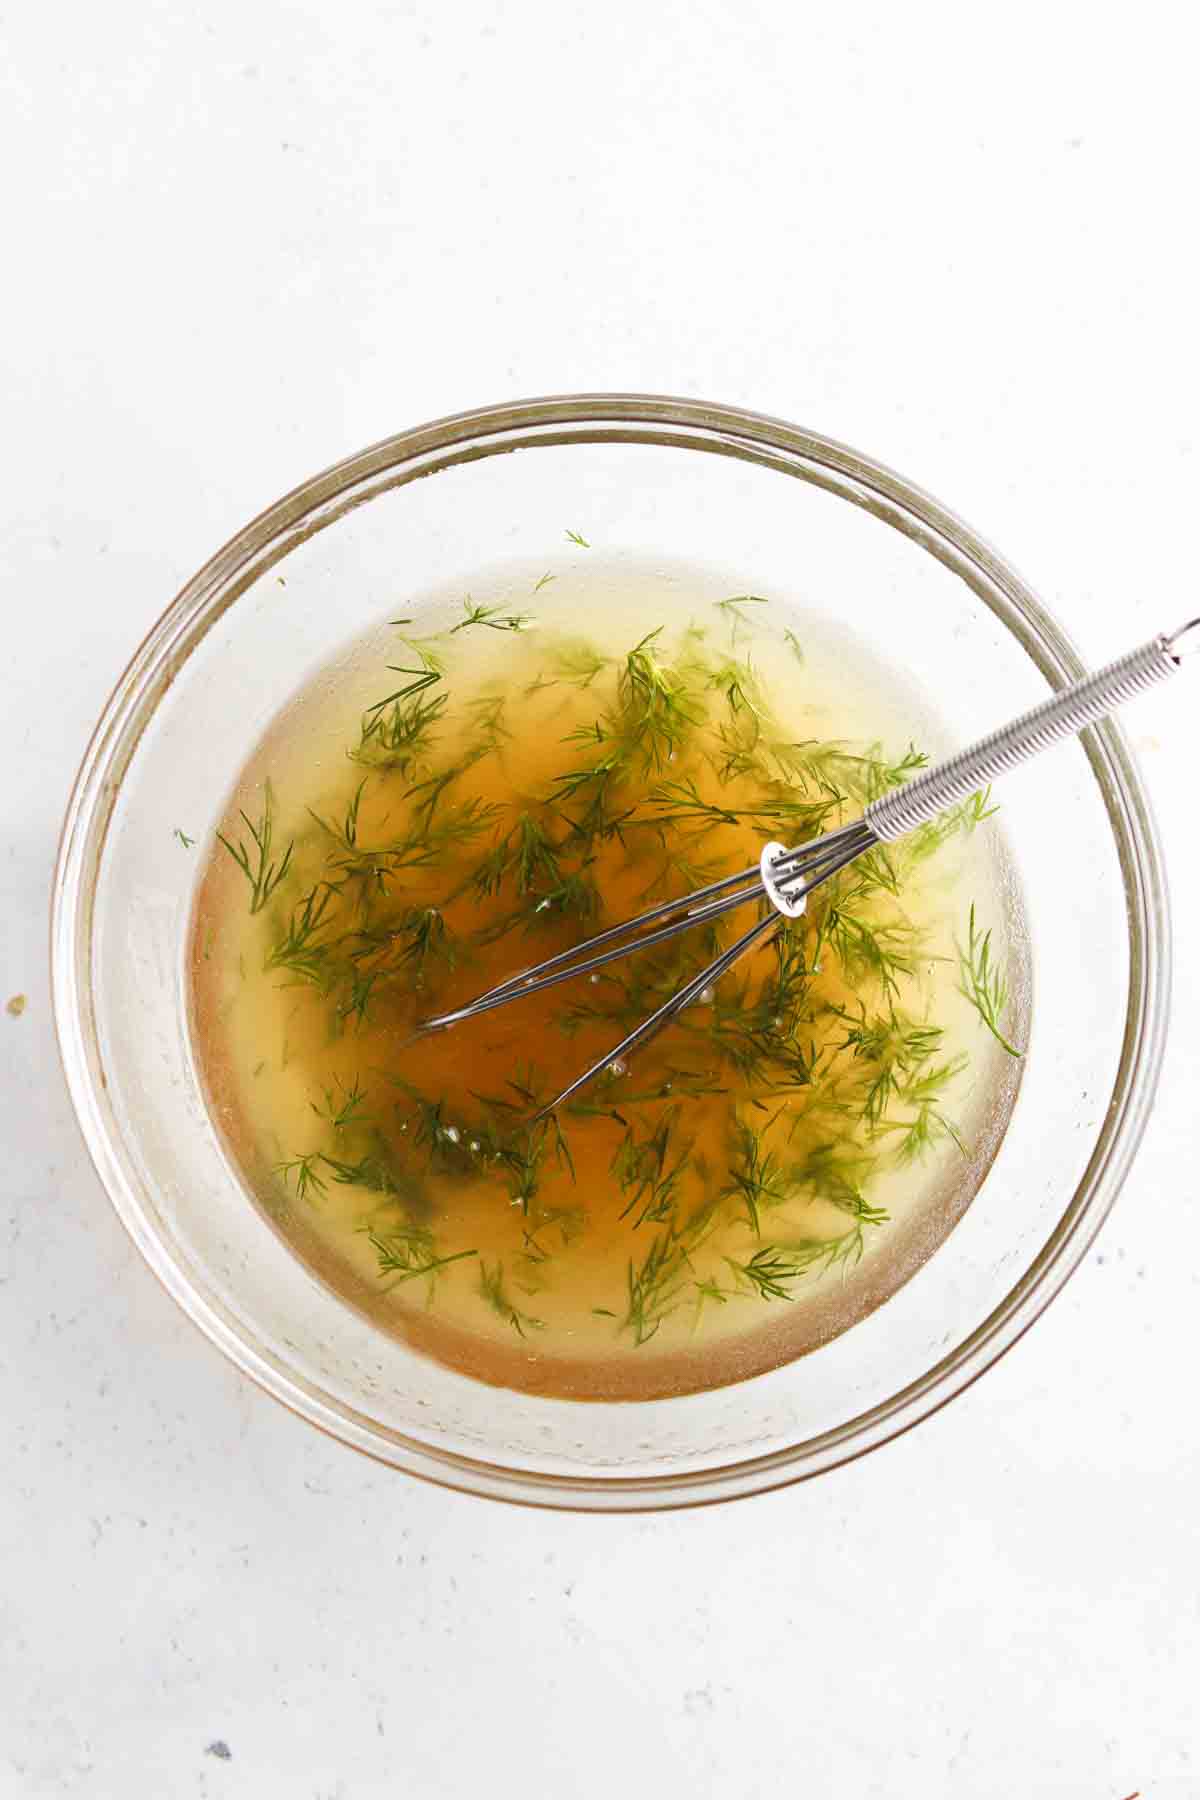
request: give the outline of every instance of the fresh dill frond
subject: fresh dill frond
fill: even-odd
[[[959,835],[968,836],[999,811],[998,805],[992,803],[990,786],[975,792],[964,801],[917,828],[904,842],[903,853],[910,867],[914,867],[938,851],[950,840]]]
[[[286,877],[291,866],[294,844],[290,841],[280,858],[273,857],[274,829],[274,799],[270,782],[264,784],[263,807],[257,822],[251,820],[244,810],[238,811],[250,840],[249,845],[240,837],[236,844],[222,833],[216,833],[218,839],[246,878],[251,890],[250,911],[252,915],[260,912]]]
[[[335,1078],[335,1088],[324,1089],[324,1106],[310,1102],[310,1108],[319,1117],[328,1121],[336,1133],[353,1125],[362,1125],[368,1121],[363,1110],[368,1102],[368,1095],[362,1086],[360,1077],[356,1075],[348,1088],[339,1078]]]
[[[747,606],[768,605],[767,597],[751,594],[732,596],[713,603],[729,620],[732,640],[736,641],[739,631],[748,627],[749,621],[742,609]]]
[[[591,1090],[597,1098],[589,1100],[573,1099],[566,1108],[568,1115],[582,1117],[601,1116],[611,1118],[624,1128],[627,1124],[622,1109],[663,1102],[673,1103],[683,1100],[728,1093],[727,1085],[718,1080],[714,1072],[669,1066],[664,1069],[660,1082],[639,1091],[629,1091],[624,1077],[606,1073],[593,1082]]]
[[[681,675],[662,660],[657,648],[664,628],[659,627],[645,635],[627,654],[619,669],[617,686],[621,715],[620,724],[627,754],[634,749],[643,770],[660,770],[680,749],[703,715],[697,699],[688,693]]]
[[[891,1002],[887,1014],[868,1015],[861,1003],[857,1019],[843,1007],[833,1007],[833,1013],[847,1024],[848,1029],[842,1048],[852,1048],[856,1055],[878,1063],[896,1062],[905,1070],[922,1063],[935,1053],[944,1034],[942,1028],[915,1020],[897,1009]]]
[[[901,1098],[906,1102],[920,1107],[927,1106],[940,1098],[946,1088],[968,1067],[966,1054],[959,1054],[942,1063],[931,1066],[922,1066],[904,1081],[900,1089]]]
[[[818,793],[838,808],[853,800],[861,800],[861,760],[840,743],[811,740],[789,741],[775,738],[767,747],[770,762],[779,778],[793,784],[799,784],[803,791]]]
[[[510,1325],[522,1339],[529,1330],[545,1330],[544,1320],[520,1309],[511,1300],[505,1283],[503,1262],[498,1259],[493,1268],[481,1257],[480,1268],[479,1294],[504,1322]]]
[[[535,1208],[528,1216],[522,1232],[523,1254],[529,1261],[540,1264],[549,1260],[552,1253],[542,1241],[542,1234],[557,1234],[558,1248],[564,1249],[576,1242],[586,1229],[589,1216],[583,1207],[542,1207]]]
[[[650,791],[649,803],[658,809],[656,823],[661,827],[677,824],[701,824],[707,827],[722,825],[736,825],[744,814],[742,809],[731,809],[718,801],[706,799],[701,795],[694,777],[689,776],[679,781],[663,782]]]
[[[452,969],[457,961],[457,946],[447,924],[443,911],[436,905],[408,907],[395,925],[389,927],[384,935],[385,943],[386,966],[393,971],[409,963],[419,971],[436,961]]]
[[[195,839],[189,836],[180,828],[176,827],[173,831],[174,838],[180,843],[183,848],[188,849],[194,847]]]
[[[461,631],[476,626],[482,626],[491,630],[510,632],[518,632],[527,628],[532,622],[532,614],[505,614],[499,606],[487,607],[473,603],[469,596],[463,602],[464,618],[449,629],[448,636],[452,636]]]
[[[449,789],[495,748],[493,744],[484,742],[465,752],[452,764],[411,785],[402,797],[406,800],[415,800],[414,819],[421,829],[427,829]]]
[[[734,1158],[730,1167],[731,1182],[721,1196],[737,1199],[743,1208],[746,1222],[756,1236],[761,1236],[761,1211],[784,1204],[793,1191],[775,1153],[764,1148],[761,1133],[736,1120]]]
[[[323,1159],[321,1152],[310,1152],[276,1164],[273,1171],[287,1185],[290,1180],[294,1184],[297,1196],[301,1200],[310,1200],[316,1195],[324,1195],[327,1191],[327,1184],[317,1168]]]
[[[875,891],[882,891],[895,898],[899,897],[901,886],[901,876],[892,857],[882,843],[859,858],[855,866],[853,889],[858,896]]]
[[[952,809],[960,815],[963,827],[970,832],[999,811],[999,805],[992,802],[990,784],[982,789],[977,790],[962,803],[960,808]]]
[[[957,1056],[939,1065],[922,1067],[902,1080],[893,1077],[893,1091],[897,1105],[912,1108],[907,1117],[893,1119],[878,1117],[869,1122],[877,1135],[897,1134],[896,1153],[901,1162],[917,1161],[944,1138],[948,1136],[965,1156],[966,1150],[958,1129],[944,1111],[941,1103],[944,1091],[966,1067],[966,1056]]]
[[[817,1143],[789,1172],[795,1191],[806,1192],[811,1199],[823,1201],[865,1224],[881,1224],[888,1218],[886,1210],[874,1206],[865,1197],[862,1189],[878,1166],[877,1159],[870,1150],[853,1141]]]
[[[670,1157],[680,1120],[679,1107],[675,1106],[667,1110],[652,1127],[641,1130],[635,1124],[628,1127],[611,1162],[610,1171],[627,1200],[619,1215],[622,1219],[636,1213],[633,1223],[635,1229],[648,1222],[661,1223],[673,1216],[682,1179],[691,1162],[691,1147],[686,1142],[679,1144],[675,1156]]]
[[[317,986],[326,986],[330,971],[330,939],[323,932],[329,923],[328,913],[337,891],[325,884],[316,884],[292,911],[283,932],[267,955],[264,966],[267,971],[284,970],[298,980]]]
[[[435,727],[442,719],[450,697],[445,691],[429,695],[419,692],[407,699],[393,698],[380,703],[363,715],[360,730],[360,742],[347,753],[351,759],[376,769],[406,771],[430,748]],[[432,676],[431,681],[441,680],[439,676]]]
[[[522,897],[532,894],[544,896],[559,889],[564,881],[564,842],[552,830],[545,819],[526,810],[521,812],[504,836],[496,842],[472,874],[471,881],[478,899],[485,899],[497,894],[509,878],[517,895]]]
[[[969,914],[967,944],[964,950],[960,945],[960,977],[959,990],[972,1006],[985,1026],[995,1039],[1010,1056],[1017,1057],[1021,1054],[1003,1033],[1002,1024],[1009,998],[1007,979],[1001,968],[993,961],[991,947],[992,930],[981,932],[977,929],[975,907],[972,903]]]
[[[887,1013],[868,1015],[861,1002],[857,1018],[843,1007],[834,1007],[831,1012],[848,1026],[846,1035],[834,1053],[850,1049],[856,1063],[866,1064],[862,1117],[870,1131],[881,1125],[892,1101],[909,1092],[915,1070],[921,1069],[935,1053],[943,1035],[941,1029],[914,1020],[898,1010],[893,999],[889,998]]]
[[[458,853],[495,826],[504,815],[504,807],[477,794],[448,805],[439,804],[436,816],[414,820],[406,834],[380,853],[392,873],[441,864],[447,857]]]
[[[771,754],[782,776],[809,789],[814,788],[840,804],[852,801],[863,807],[890,790],[901,785],[927,764],[928,758],[911,743],[900,757],[888,757],[877,743],[860,752],[836,741],[803,740],[794,742],[774,741],[771,746]]]
[[[861,1226],[855,1226],[844,1233],[830,1238],[801,1240],[789,1245],[764,1245],[744,1262],[728,1257],[724,1259],[736,1277],[763,1300],[792,1300],[791,1285],[803,1275],[818,1267],[823,1273],[835,1267],[848,1267],[860,1261],[864,1248],[864,1238]]]
[[[393,1155],[380,1137],[376,1135],[375,1148],[354,1160],[322,1152],[320,1158],[335,1184],[362,1188],[371,1192],[392,1195],[400,1194],[404,1189],[404,1179]]]
[[[590,543],[579,533],[571,529],[567,529],[565,534],[567,539],[578,547],[585,548],[591,548]]]
[[[712,1301],[722,1305],[727,1304],[731,1296],[730,1291],[723,1289],[712,1277],[702,1280],[698,1279],[693,1282],[693,1290],[696,1296],[696,1318],[698,1324],[705,1300]]]
[[[864,758],[867,770],[867,786],[866,797],[869,801],[908,781],[909,777],[928,766],[928,757],[910,743],[904,754],[893,761],[889,761],[876,752]]]
[[[560,643],[551,651],[551,667],[557,676],[582,688],[590,687],[599,675],[611,665],[611,659],[583,640]]]
[[[934,1105],[925,1105],[918,1108],[908,1119],[887,1121],[878,1128],[881,1133],[898,1133],[896,1153],[901,1162],[920,1161],[941,1140],[949,1136],[965,1156],[966,1152],[961,1136],[952,1121]]]
[[[445,677],[448,665],[445,650],[435,647],[448,633],[440,633],[418,639],[406,635],[402,640],[406,647],[417,657],[420,671],[415,671],[405,665],[385,665],[394,672],[414,674],[418,672]]]
[[[790,1284],[811,1265],[812,1257],[806,1258],[803,1253],[789,1253],[775,1246],[764,1246],[755,1252],[748,1261],[740,1262],[730,1258],[725,1259],[735,1276],[752,1288],[760,1298],[791,1300]]]
[[[679,1306],[692,1280],[692,1260],[717,1223],[719,1204],[715,1199],[701,1203],[686,1219],[675,1214],[651,1243],[639,1264],[630,1259],[627,1269],[626,1309],[621,1328],[631,1331],[637,1348],[654,1338],[664,1321]]]
[[[649,793],[648,803],[656,809],[655,824],[662,829],[670,825],[690,825],[705,830],[722,825],[737,825],[745,820],[767,835],[777,829],[796,835],[808,836],[821,829],[829,817],[832,805],[830,801],[807,801],[788,794],[765,798],[753,804],[730,807],[702,796],[692,775],[681,780],[661,782]]]
[[[365,970],[352,966],[336,1009],[338,1021],[354,1019],[361,1028],[364,1023],[376,989],[381,979],[381,970]]]
[[[731,715],[749,715],[756,736],[765,711],[765,702],[758,676],[747,658],[744,662],[727,661],[711,669],[707,677],[707,686],[723,695]]]
[[[590,687],[604,670],[610,666],[612,659],[583,640],[559,640],[548,647],[544,669],[525,688],[526,695],[531,696],[564,682],[581,689]]]
[[[410,1108],[397,1104],[401,1135],[411,1135],[412,1146],[425,1151],[430,1170],[460,1177],[475,1172],[475,1155],[471,1147],[478,1135],[466,1119],[450,1112],[444,1097],[432,1099],[395,1073],[386,1078],[404,1093]]]
[[[358,888],[359,905],[366,911],[372,899],[388,889],[393,873],[393,853],[389,847],[368,847],[359,841],[359,814],[363,795],[369,778],[364,775],[351,797],[340,821],[327,819],[310,807],[306,808],[310,818],[335,845],[326,862],[325,886],[336,891],[350,886]]]
[[[544,1130],[531,1129],[521,1134],[516,1140],[505,1145],[500,1152],[500,1159],[504,1167],[511,1204],[528,1214],[541,1186],[547,1143],[547,1138]]]
[[[872,920],[852,908],[852,900],[836,896],[830,902],[818,931],[814,967],[820,968],[820,948],[827,943],[836,953],[852,986],[868,978],[874,980],[887,995],[898,996],[900,979],[913,976],[919,948],[919,939],[912,926],[904,919]]]
[[[433,1233],[420,1225],[404,1223],[380,1229],[371,1225],[365,1228],[368,1239],[376,1254],[379,1277],[393,1276],[390,1287],[420,1277],[433,1277],[441,1270],[456,1262],[478,1256],[477,1249],[468,1249],[444,1255],[437,1255]]]
[[[755,709],[734,704],[737,697],[732,691],[729,695],[730,718],[718,720],[712,730],[712,740],[705,759],[710,769],[715,773],[722,788],[739,779],[753,780],[761,787],[768,787],[773,778],[769,755],[762,741],[762,721]]]
[[[675,1309],[688,1284],[688,1265],[685,1250],[675,1235],[668,1229],[654,1239],[639,1265],[629,1261],[627,1276],[627,1304],[623,1325],[632,1332],[635,1346],[640,1347],[654,1337],[664,1321]]]
[[[486,691],[467,703],[467,708],[472,720],[474,733],[488,750],[498,750],[502,740],[510,740],[513,735],[506,722],[507,695],[502,691]]]
[[[416,667],[405,665],[387,665],[390,672],[403,674],[413,678],[367,708],[363,716],[363,732],[367,731],[367,722],[399,702],[406,701],[439,683],[442,679],[442,672],[428,655],[422,657],[420,666]]]

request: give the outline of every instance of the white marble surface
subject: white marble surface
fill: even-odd
[[[1049,1316],[980,1386],[901,1442],[822,1481],[731,1509],[612,1521],[515,1512],[412,1484],[323,1439],[252,1389],[183,1321],[138,1262],[90,1170],[71,1119],[51,1037],[45,915],[58,820],[91,720],[136,640],[194,566],[250,514],[319,466],[402,425],[491,398],[624,385],[724,399],[790,416],[869,450],[929,487],[1007,550],[1096,658],[1198,608],[1193,547],[1197,483],[1195,11],[1151,0],[1132,13],[1075,5],[817,7],[764,0],[607,0],[607,5],[216,1],[204,6],[8,6],[0,25],[0,167],[4,172],[2,597],[5,703],[0,712],[0,996],[28,994],[24,1016],[0,1015],[0,1795],[322,1800],[488,1793],[770,1796],[1183,1800],[1200,1792],[1194,1681],[1200,1649],[1198,1485],[1200,958],[1195,683],[1143,700],[1129,720],[1161,813],[1179,924],[1175,1018],[1161,1098],[1134,1175],[1097,1248]]]

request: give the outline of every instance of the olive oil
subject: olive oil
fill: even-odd
[[[192,962],[194,1037],[215,1117],[247,1189],[314,1272],[386,1329],[468,1374],[526,1389],[583,1397],[646,1397],[692,1390],[763,1370],[836,1334],[895,1289],[944,1237],[980,1182],[1015,1096],[1020,1062],[1007,1038],[997,840],[986,796],[849,869],[651,1044],[541,1121],[539,1107],[746,927],[741,914],[441,1033],[422,1032],[422,1021],[618,920],[755,862],[767,838],[797,844],[845,821],[924,764],[923,748],[895,730],[872,671],[754,594],[707,598],[614,577],[610,606],[550,605],[545,579],[486,603],[468,599],[440,629],[398,620],[301,694],[249,763],[210,857],[196,906]]]

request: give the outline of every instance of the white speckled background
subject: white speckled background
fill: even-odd
[[[953,1800],[1188,1800],[1200,1792],[1195,1716],[1200,1576],[1200,1214],[1195,1137],[1200,1064],[1200,862],[1196,847],[1200,672],[1133,708],[1129,722],[1160,809],[1180,927],[1174,1028],[1158,1112],[1126,1193],[1088,1263],[1035,1331],[973,1391],[901,1442],[822,1481],[726,1510],[613,1521],[515,1512],[414,1485],[322,1439],[240,1380],[178,1315],[134,1256],[81,1151],[51,1041],[45,913],[58,820],[91,721],[133,645],[192,568],[252,513],[315,469],[396,427],[489,399],[572,388],[633,387],[716,398],[785,415],[873,452],[934,491],[1011,554],[1096,660],[1196,610],[1196,15],[1155,0],[1126,15],[1082,5],[817,7],[780,0],[325,4],[76,4],[9,7],[0,23],[0,167],[4,193],[2,542],[5,699],[0,712],[0,997],[28,995],[22,1017],[0,1012],[0,1798],[339,1800],[500,1793]]]

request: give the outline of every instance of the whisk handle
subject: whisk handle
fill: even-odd
[[[1169,637],[1162,634],[1100,670],[1077,681],[982,740],[869,804],[864,817],[879,839],[893,842],[1066,736],[1073,735],[1177,670],[1181,654],[1195,646],[1196,621]]]

